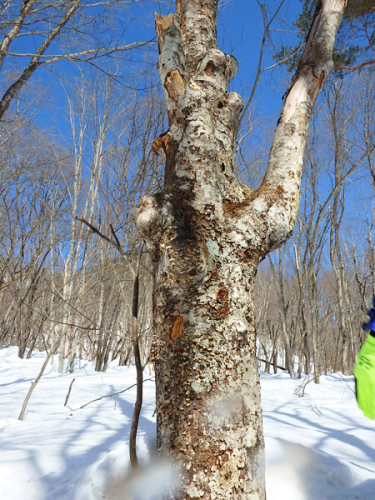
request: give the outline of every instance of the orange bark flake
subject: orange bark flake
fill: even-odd
[[[164,32],[168,30],[172,24],[174,20],[174,14],[170,14],[166,16],[161,15],[157,13],[155,13],[156,20],[155,23],[155,27],[157,35],[158,42],[159,54],[160,54],[165,43]]]
[[[311,93],[311,98],[315,104],[315,102],[319,93],[323,86],[325,78],[325,72],[326,71],[322,70],[318,78],[313,72],[313,80],[314,84]]]
[[[168,338],[175,341],[176,340],[181,336],[183,335],[184,331],[183,325],[184,321],[184,317],[182,315],[178,315],[176,316],[172,316],[173,323],[168,335]]]
[[[181,4],[182,0],[176,0],[176,12],[178,16],[181,16],[181,10],[182,6]],[[182,21],[181,22],[182,24]]]
[[[155,13],[156,20],[155,25],[156,23],[156,29],[158,34],[162,34],[163,33],[168,29],[169,29],[173,22],[174,18],[174,14],[170,14],[166,16],[161,15],[157,13]]]
[[[153,154],[157,154],[161,156],[160,152],[160,148],[162,148],[165,154],[169,154],[171,141],[171,136],[169,131],[166,132],[153,140],[151,150]]]
[[[178,69],[170,71],[167,75],[165,79],[164,86],[167,91],[170,98],[177,102],[178,102],[179,97],[185,94],[185,90],[186,82],[184,77],[180,73]]]

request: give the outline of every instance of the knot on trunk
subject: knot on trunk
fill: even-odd
[[[226,91],[229,83],[234,77],[236,75],[238,68],[237,60],[232,56],[224,53],[218,49],[212,49],[206,54],[200,62],[197,69],[195,80],[201,82],[205,82],[216,89],[222,91]]]
[[[216,120],[215,135],[227,154],[233,154],[233,146],[236,136],[236,126],[241,112],[243,108],[243,102],[241,97],[235,92],[229,93],[225,92],[217,99],[212,104],[212,110]]]
[[[137,205],[134,215],[135,223],[138,230],[147,243],[152,247],[155,247],[158,243],[163,229],[166,225],[170,225],[173,221],[172,206],[170,202],[166,200],[163,194],[158,193],[154,195],[147,195],[142,198]]]

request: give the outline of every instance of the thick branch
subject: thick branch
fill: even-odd
[[[275,133],[267,171],[255,201],[258,210],[264,212],[269,238],[267,251],[277,247],[288,238],[293,229],[298,209],[299,191],[302,173],[302,164],[305,145],[311,114],[318,95],[326,78],[333,67],[332,55],[336,34],[341,21],[346,4],[346,0],[322,0],[317,7],[301,60],[296,73],[285,95],[285,100]]]
[[[88,405],[94,402],[101,400],[105,398],[112,397],[116,395],[121,394],[137,386],[137,383],[135,383],[127,388],[121,391],[120,391],[97,398],[91,401],[90,401],[79,408],[80,409],[82,409]],[[154,381],[154,378],[153,377],[143,380],[143,382],[150,381]]]
[[[133,277],[135,277],[135,271],[125,251],[123,250],[115,232],[112,225],[110,224],[111,231],[115,239],[115,241],[112,240],[99,231],[98,229],[83,218],[76,217],[76,221],[77,220],[83,223],[90,228],[90,230],[115,248],[120,254],[126,260],[129,265]]]
[[[28,66],[17,81],[12,84],[7,90],[0,101],[0,120],[2,119],[16,93],[21,89],[30,78],[38,67],[42,64],[40,57],[48,48],[55,38],[69,21],[80,5],[81,0],[74,0],[65,15],[53,30],[51,31],[37,50],[35,54],[32,58]],[[1,55],[5,57],[5,53]]]
[[[7,34],[5,34],[3,41],[0,48],[0,70],[4,60],[9,46],[12,41],[16,38],[20,31],[22,27],[23,23],[25,19],[30,13],[32,9],[36,2],[36,0],[31,0],[27,2],[23,2],[20,11],[18,18],[14,21],[13,26]]]
[[[33,53],[24,53],[8,52],[3,55],[6,55],[14,57],[38,57],[41,61],[42,64],[49,64],[65,59],[75,61],[85,62],[87,60],[82,58],[86,56],[94,57],[99,54],[101,55],[110,54],[114,52],[120,52],[142,47],[148,45],[152,45],[156,43],[155,41],[149,41],[145,42],[134,42],[130,44],[122,46],[106,47],[97,48],[93,49],[87,49],[79,52],[63,54],[47,55],[40,55]]]

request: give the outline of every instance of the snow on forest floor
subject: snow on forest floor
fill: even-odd
[[[135,392],[135,388],[114,397],[103,399],[80,409],[82,405],[93,399],[122,390],[135,383],[135,368],[116,367],[116,362],[112,363],[106,373],[96,373],[90,363],[81,363],[73,374],[57,374],[56,367],[49,365],[31,397],[24,420],[18,422],[18,416],[31,382],[36,378],[44,359],[44,353],[36,353],[28,360],[19,359],[15,348],[0,349],[0,500],[112,500],[129,499],[131,493],[124,493],[123,479],[129,470],[128,442]],[[343,377],[339,374],[322,377],[319,387],[310,382],[306,387],[304,398],[294,394],[302,382],[285,374],[273,376],[261,374],[266,450],[267,500],[375,500],[375,423],[363,417],[355,402],[353,377]],[[155,449],[154,383],[147,380],[144,384],[144,403],[139,425],[138,444],[139,458],[144,465],[148,462]],[[160,480],[165,481],[171,470],[158,460],[138,482],[134,478],[131,484],[127,483],[127,491],[138,491],[137,500],[151,500]],[[63,406],[70,383],[75,378],[67,408]],[[145,379],[150,377],[146,368]]]

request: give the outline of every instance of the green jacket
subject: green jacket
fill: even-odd
[[[365,416],[371,419],[375,419],[375,337],[369,333],[366,340],[362,346],[358,355],[357,358],[354,370],[354,374],[356,381],[356,395],[359,408],[362,410]]]

